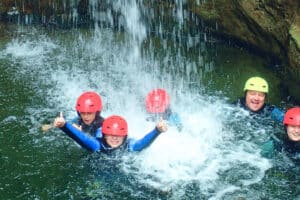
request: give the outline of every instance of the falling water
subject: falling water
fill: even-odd
[[[0,59],[14,83],[26,80],[24,84],[30,92],[30,103],[25,108],[23,117],[12,114],[3,119],[0,125],[21,121],[20,127],[26,127],[22,134],[30,135],[26,145],[32,145],[31,154],[38,150],[41,155],[40,163],[35,163],[39,168],[32,176],[46,179],[50,177],[58,186],[47,182],[45,188],[37,189],[25,180],[31,173],[17,178],[28,184],[19,198],[25,197],[41,199],[45,196],[56,198],[76,198],[80,196],[104,199],[144,198],[171,199],[232,199],[242,197],[249,199],[258,194],[255,185],[261,184],[267,170],[272,166],[270,161],[260,156],[259,146],[273,130],[273,124],[266,126],[250,121],[247,113],[230,105],[224,96],[209,92],[203,83],[202,78],[213,71],[216,66],[213,59],[205,58],[207,38],[185,37],[188,47],[193,48],[193,44],[200,48],[195,53],[195,58],[188,57],[179,44],[168,44],[172,38],[180,38],[175,29],[169,38],[148,37],[147,28],[142,19],[142,14],[146,13],[142,4],[132,0],[118,0],[105,11],[99,11],[97,1],[91,1],[89,6],[94,23],[94,29],[77,29],[65,31],[49,31],[41,28],[20,26],[15,37],[0,51]],[[40,124],[51,122],[60,110],[69,119],[75,116],[74,105],[77,97],[84,91],[93,90],[101,95],[104,103],[103,116],[117,114],[125,117],[129,125],[129,137],[140,138],[154,127],[154,123],[146,122],[146,113],[144,107],[144,98],[149,91],[155,87],[165,88],[171,95],[171,105],[174,112],[179,112],[184,128],[181,132],[170,126],[168,132],[161,134],[149,148],[139,153],[131,153],[124,156],[120,162],[110,165],[111,160],[104,155],[99,157],[85,153],[85,151],[77,146],[59,130],[52,130],[46,135],[39,130]],[[179,8],[174,8],[175,18],[182,27],[184,17],[182,6],[185,1],[176,1]],[[103,20],[112,27],[122,27],[123,31],[115,32],[111,27],[102,27]],[[117,26],[113,18],[113,13],[120,13]],[[11,184],[0,187],[11,190]],[[49,172],[49,166],[56,171]],[[29,158],[33,160],[32,155],[28,154]],[[61,171],[65,173],[57,176]]]

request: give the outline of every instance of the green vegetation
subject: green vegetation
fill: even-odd
[[[300,49],[300,27],[295,25],[292,25],[289,32],[292,37],[295,41],[297,45],[298,49]]]

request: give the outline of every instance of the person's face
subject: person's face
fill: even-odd
[[[288,136],[291,141],[299,142],[300,140],[300,126],[298,125],[299,126],[291,125],[287,125],[287,132]]]
[[[81,112],[79,113],[82,120],[83,120],[84,124],[89,125],[91,125],[94,120],[95,120],[96,116],[96,112]]]
[[[246,106],[252,111],[257,111],[262,108],[265,102],[266,93],[250,90],[249,89],[246,93],[246,98],[245,96],[246,102]]]
[[[106,142],[110,147],[115,148],[116,148],[122,145],[125,138],[125,136],[119,136],[109,135],[105,135],[104,137]]]

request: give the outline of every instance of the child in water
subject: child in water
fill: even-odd
[[[147,121],[156,121],[162,117],[163,119],[167,121],[169,125],[174,126],[176,126],[179,131],[183,130],[182,129],[182,125],[181,120],[178,114],[172,111],[170,107],[170,97],[166,90],[158,88],[151,91],[147,94],[145,102],[146,106],[146,109],[148,113],[149,117],[147,117]]]
[[[55,118],[53,123],[54,127],[58,127],[62,129],[67,135],[73,139],[78,143],[83,146],[85,145],[74,135],[79,131],[88,137],[92,137],[97,138],[102,136],[99,130],[102,126],[104,119],[101,115],[102,107],[102,101],[101,97],[97,93],[92,91],[88,91],[81,94],[78,98],[76,102],[75,108],[77,112],[78,116],[69,122],[65,122],[62,112],[61,112],[59,117]],[[68,126],[64,125],[68,124]]]
[[[268,84],[266,80],[260,77],[250,77],[246,82],[244,86],[244,88],[245,96],[239,99],[235,104],[247,110],[252,114],[258,115],[261,116],[269,116],[274,120],[279,122],[283,122],[284,112],[272,105],[265,103],[269,89],[269,88]]]
[[[275,151],[276,152],[285,151],[291,158],[295,159],[300,160],[300,107],[296,107],[289,109],[286,113],[283,122],[285,129],[285,135],[281,138],[280,139],[273,135],[270,140],[265,143],[262,147],[261,155],[269,158],[273,156]]]
[[[101,152],[108,153],[113,151],[119,149],[130,151],[140,151],[150,145],[160,133],[167,131],[167,127],[165,122],[163,120],[159,121],[155,128],[141,139],[137,140],[131,138],[127,138],[128,134],[128,126],[126,120],[120,116],[116,115],[111,116],[107,118],[103,121],[102,128],[99,128],[99,134],[95,137],[93,137],[84,133],[75,127],[71,124],[65,121],[62,115],[54,120],[54,126],[59,128],[72,138],[79,144],[86,149],[95,152]]]
[[[78,97],[75,108],[77,112],[78,116],[74,119],[71,122],[73,126],[80,130],[93,136],[95,135],[98,128],[102,126],[104,119],[101,115],[102,107],[102,100],[100,96],[95,92],[89,91],[90,92],[85,92]]]

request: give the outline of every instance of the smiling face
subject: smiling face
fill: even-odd
[[[296,142],[300,142],[300,125],[296,126],[297,125],[287,125],[287,133],[290,140]]]
[[[96,116],[96,112],[81,112],[79,113],[81,118],[84,123],[84,124],[89,125],[91,125],[94,120],[95,120]]]
[[[261,109],[263,106],[265,102],[266,95],[265,93],[251,90],[248,90],[246,93],[245,101],[246,105],[250,110],[255,112]]]
[[[105,135],[104,137],[106,142],[110,147],[115,148],[116,148],[122,145],[124,141],[126,136],[119,136],[109,135]]]

